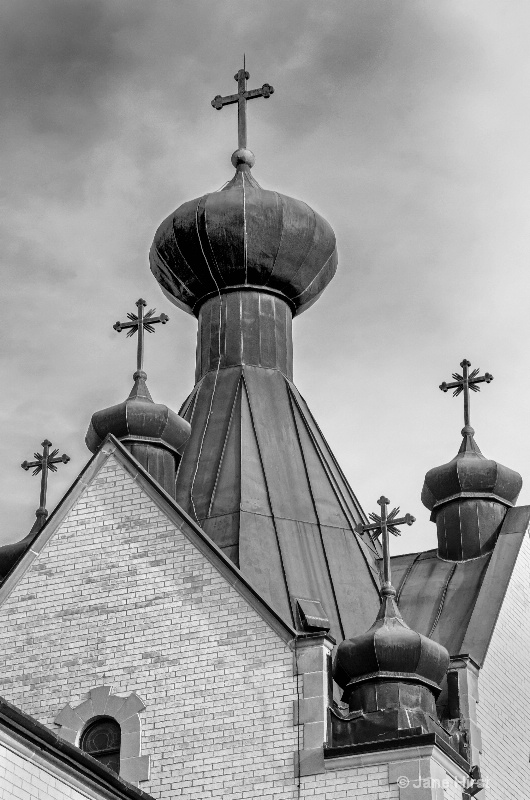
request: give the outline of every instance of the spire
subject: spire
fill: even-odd
[[[479,368],[469,372],[470,362],[465,358],[461,363],[463,374],[453,373],[454,382],[449,383],[443,382],[439,387],[444,393],[453,388],[453,396],[464,395],[464,426],[461,431],[463,439],[457,454],[451,462],[432,469],[426,474],[422,494],[422,502],[431,512],[431,520],[436,522],[438,537],[438,555],[447,560],[461,561],[479,557],[492,550],[508,508],[514,505],[522,486],[522,478],[518,473],[492,460],[485,458],[474,439],[475,432],[470,423],[470,391],[480,391],[479,383],[493,381],[493,376],[489,373],[479,376]]]
[[[147,375],[143,369],[144,361],[144,332],[152,333],[156,323],[166,324],[169,318],[163,313],[156,317],[154,308],[145,313],[146,302],[141,298],[136,303],[138,314],[128,312],[128,322],[116,322],[113,327],[118,333],[126,329],[128,338],[138,333],[136,370],[133,375],[134,384],[128,398],[122,403],[95,413],[92,417],[85,441],[90,451],[95,452],[107,435],[111,434],[119,438],[137,459],[168,493],[174,496],[176,470],[184,447],[190,435],[190,425],[166,406],[154,403],[146,384]]]
[[[48,515],[46,507],[47,489],[48,471],[57,472],[57,463],[62,463],[66,464],[70,461],[70,457],[64,453],[58,457],[59,450],[56,449],[50,452],[52,444],[49,440],[45,439],[42,443],[43,453],[34,453],[35,461],[29,463],[26,459],[20,466],[26,471],[33,469],[33,475],[41,474],[40,499],[39,507],[36,511],[36,521],[31,532],[35,532],[42,528]]]
[[[274,88],[268,83],[263,84],[261,88],[247,91],[247,81],[250,76],[246,70],[245,55],[243,61],[243,69],[238,70],[234,77],[238,84],[238,93],[226,96],[217,95],[211,102],[213,108],[220,110],[226,105],[238,103],[238,149],[231,155],[232,164],[239,170],[248,170],[255,164],[255,156],[247,147],[247,101],[259,97],[269,98],[274,92]]]

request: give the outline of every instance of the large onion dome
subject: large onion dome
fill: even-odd
[[[172,497],[175,491],[175,475],[182,451],[191,434],[190,424],[166,406],[153,402],[146,384],[146,372],[139,370],[134,373],[134,384],[130,394],[124,402],[94,413],[85,438],[88,449],[92,452],[96,451],[107,435],[111,434],[121,441]]]
[[[184,203],[164,220],[157,230],[150,252],[150,268],[172,303],[197,316],[200,306],[210,297],[230,290],[257,289],[278,295],[287,301],[294,313],[300,313],[313,303],[331,280],[338,266],[335,236],[331,226],[305,203],[274,191],[262,189],[250,173],[253,156],[250,151],[242,150],[235,153],[236,174],[233,179],[221,190]]]
[[[474,439],[474,429],[467,424],[462,430],[463,440],[457,455],[450,462],[434,468],[426,474],[421,498],[423,503],[431,512],[431,520],[436,522],[438,535],[438,549],[440,557],[452,560],[465,560],[478,557],[490,551],[493,547],[508,508],[515,504],[522,487],[522,478],[517,472],[495,461],[484,457]]]

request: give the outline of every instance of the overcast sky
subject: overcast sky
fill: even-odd
[[[366,511],[373,510],[381,493],[418,519],[394,545],[394,553],[425,549],[435,545],[435,528],[419,499],[425,471],[454,457],[461,441],[462,401],[438,391],[464,357],[496,378],[472,399],[471,421],[483,453],[521,472],[525,482],[519,503],[530,503],[529,355],[530,173],[530,4],[525,0],[389,0],[301,1],[3,0],[0,12],[0,87],[2,215],[2,403],[1,542],[22,538],[33,523],[40,481],[19,468],[46,436],[73,460],[50,478],[49,506],[51,510],[90,458],[83,439],[93,411],[126,399],[135,365],[135,344],[112,329],[141,296],[171,319],[147,340],[146,364],[152,396],[177,410],[193,386],[196,320],[169,304],[148,269],[148,250],[158,223],[182,202],[219,187],[233,175],[229,157],[238,140],[234,106],[217,113],[209,104],[214,95],[235,92],[234,76],[246,51],[250,89],[271,82],[275,96],[249,104],[249,145],[257,156],[253,174],[261,185],[307,201],[332,224],[338,238],[339,268],[335,279],[317,303],[295,321],[295,379]]]

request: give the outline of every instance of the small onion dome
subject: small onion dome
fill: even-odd
[[[370,681],[403,681],[426,685],[436,695],[440,690],[440,685],[449,665],[449,653],[441,644],[410,629],[402,618],[395,600],[395,589],[390,585],[385,585],[382,590],[381,608],[373,625],[367,632],[343,641],[338,648],[334,668],[334,679],[345,692],[346,698],[357,685]]]
[[[151,270],[171,302],[197,316],[200,306],[210,297],[229,290],[256,289],[281,296],[290,306],[294,313],[300,313],[315,301],[333,277],[338,266],[335,236],[331,226],[304,202],[261,188],[249,172],[254,158],[250,151],[235,151],[232,161],[236,166],[236,175],[223,189],[184,203],[158,227],[150,252]]]
[[[438,553],[441,558],[457,561],[462,561],[479,557],[491,551],[494,546],[508,508],[514,505],[522,487],[522,478],[517,472],[483,456],[473,437],[474,431],[469,425],[462,429],[463,440],[456,457],[446,464],[431,469],[426,475],[421,497],[423,503],[431,512],[431,520],[437,523]]]
[[[146,372],[138,371],[134,373],[134,385],[128,398],[122,403],[94,413],[85,439],[88,449],[94,453],[107,435],[112,434],[121,441],[128,442],[138,441],[158,445],[176,454],[180,454],[191,434],[190,424],[165,405],[154,403],[146,385]]]
[[[462,429],[463,440],[457,455],[449,462],[427,472],[421,498],[424,505],[433,512],[437,507],[456,498],[475,497],[485,497],[493,499],[509,507],[514,506],[522,487],[522,477],[515,471],[483,456],[473,437],[475,431],[470,425]]]

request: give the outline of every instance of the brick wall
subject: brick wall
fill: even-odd
[[[526,534],[520,550],[509,587],[500,612],[484,665],[479,674],[479,703],[477,707],[478,723],[482,731],[482,754],[481,758],[483,777],[490,780],[486,793],[487,800],[526,800],[530,795],[530,542]]]
[[[0,674],[0,694],[54,730],[54,719],[66,702],[75,705],[84,700],[92,687],[109,683],[117,693],[137,692],[147,708],[142,714],[142,752],[151,755],[151,778],[139,787],[157,797],[254,797],[258,796],[293,797],[294,785],[294,755],[298,736],[293,724],[293,703],[296,693],[292,651],[228,582],[152,502],[112,455],[86,490],[0,610],[0,646],[6,663]]]
[[[45,769],[40,765],[27,759],[0,743],[0,800],[86,800],[87,794],[78,790]]]
[[[328,771],[325,774],[302,778],[303,798],[309,800],[350,800],[350,798],[358,798],[362,800],[399,800],[399,790],[396,784],[389,786],[388,779],[388,767],[384,764]]]

